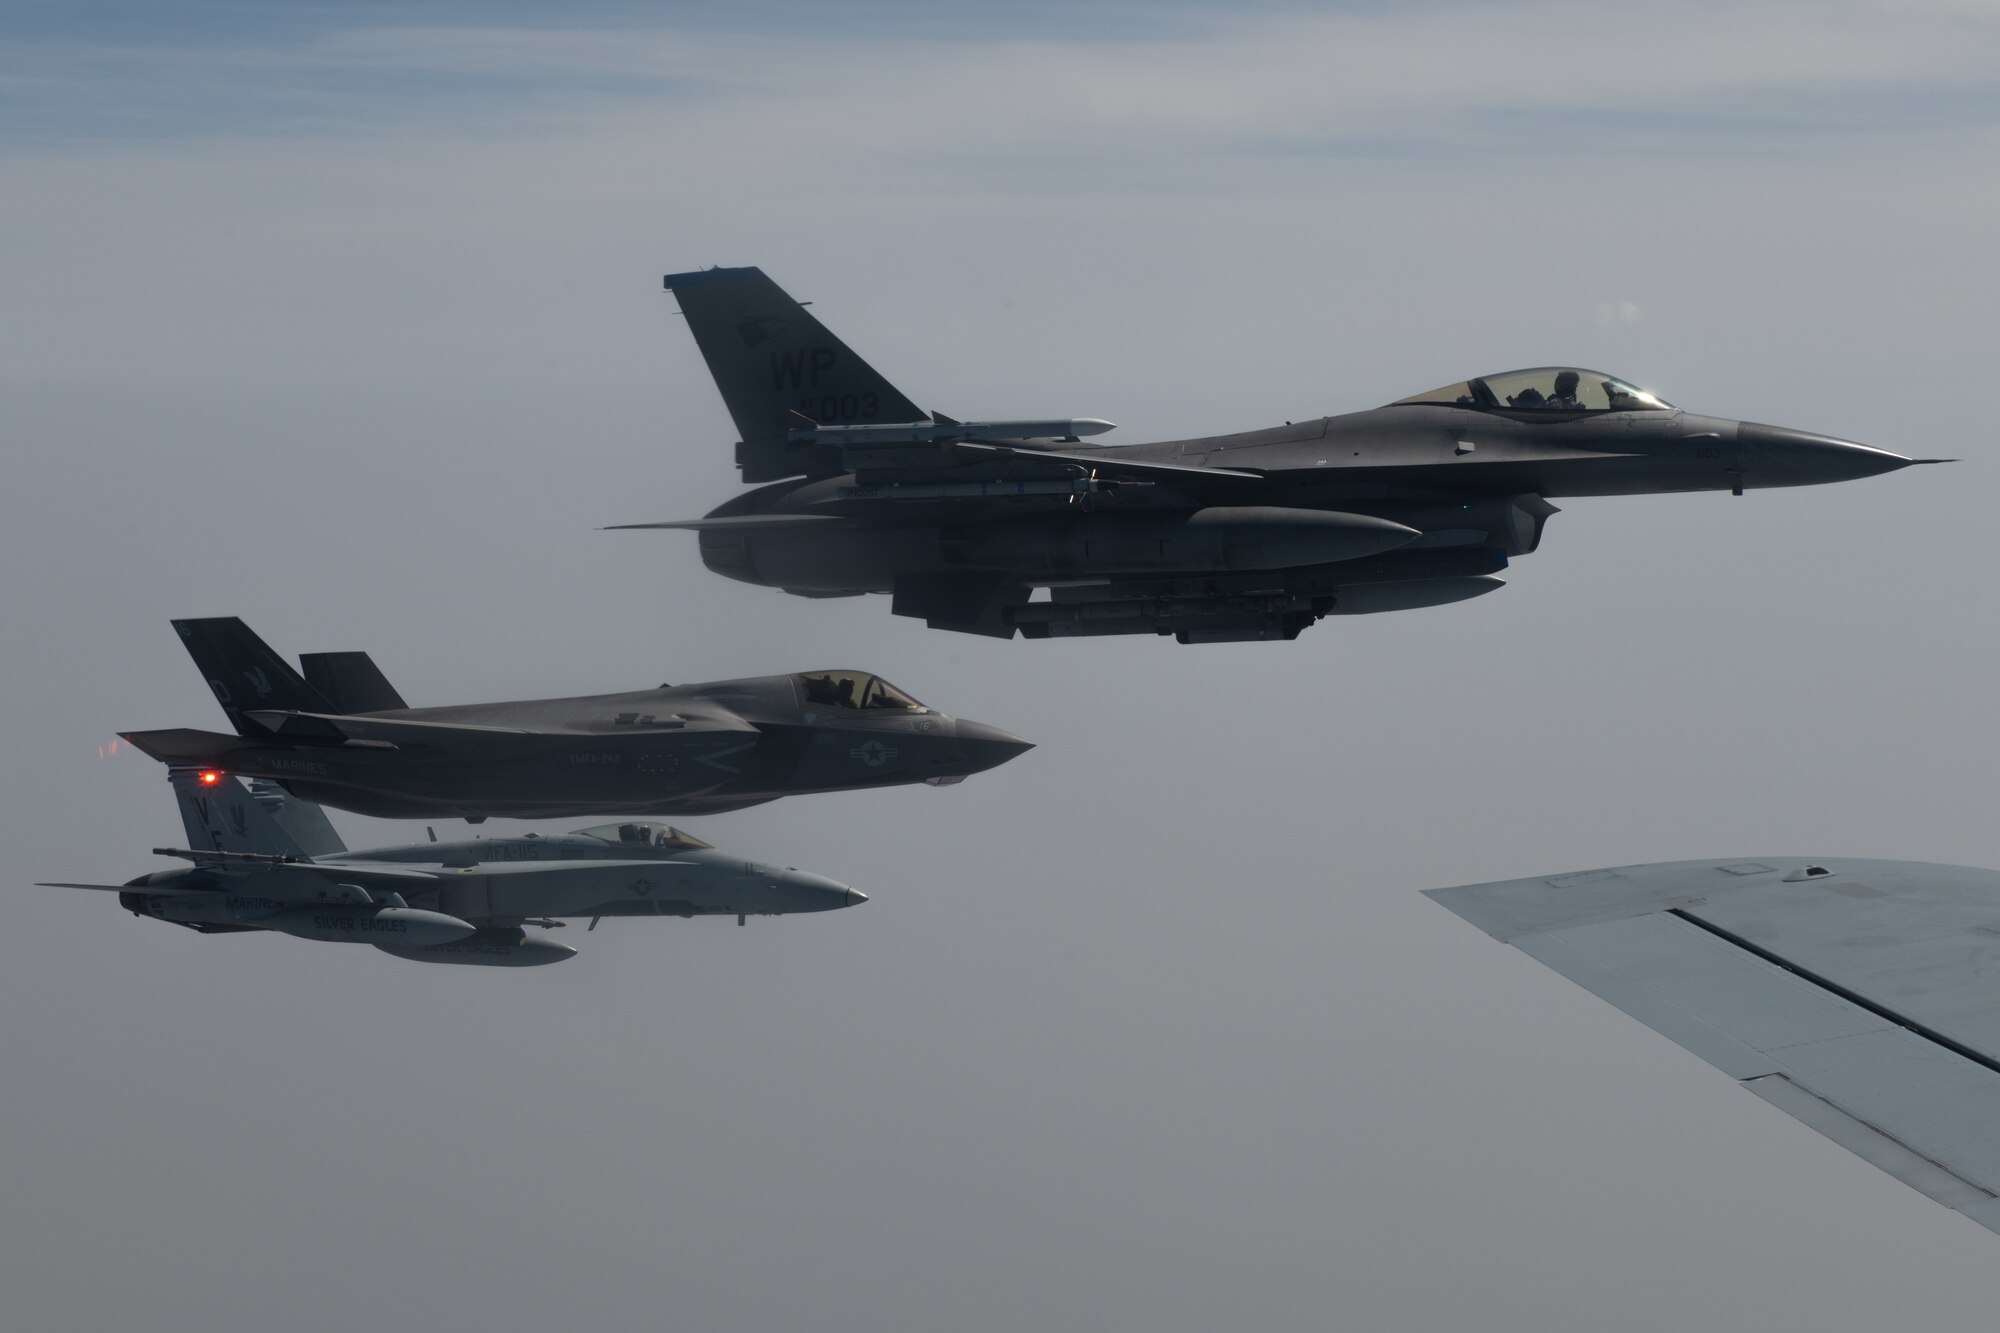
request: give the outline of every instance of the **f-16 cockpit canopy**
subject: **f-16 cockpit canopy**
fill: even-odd
[[[847,670],[802,673],[796,677],[804,701],[807,705],[861,710],[928,711],[922,704],[879,677],[866,673]]]
[[[657,821],[634,821],[596,826],[576,831],[577,836],[587,836],[611,843],[681,850],[704,849],[713,846],[679,829]]]
[[[1540,367],[1475,378],[1397,400],[1392,405],[1447,405],[1483,410],[1551,412],[1670,411],[1672,406],[1650,392],[1600,372],[1570,367]]]

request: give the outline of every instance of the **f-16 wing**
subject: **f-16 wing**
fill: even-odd
[[[939,458],[931,455],[926,466],[869,468],[870,485],[848,487],[840,498],[849,500],[924,502],[945,498],[979,499],[1027,494],[1072,494],[1100,481],[1170,485],[1181,491],[1241,490],[1246,483],[1261,483],[1265,476],[1257,472],[1128,458],[1119,453],[1071,452],[975,441],[952,443],[943,465],[961,464],[964,478],[939,469]],[[705,517],[697,519],[607,525],[606,530],[684,530],[702,532],[739,532],[806,527],[838,521],[849,516],[833,512],[779,512]],[[1043,475],[1028,481],[1009,480],[1009,472],[1018,466],[1036,466]],[[1070,480],[1048,478],[1051,464],[1069,471]],[[991,476],[977,465],[982,460],[999,466]],[[907,484],[896,481],[899,470],[919,479]]]
[[[1184,486],[1212,480],[1220,484],[1264,481],[1264,475],[1259,472],[1137,459],[1112,450],[1083,452],[1051,450],[977,441],[963,441],[952,445],[953,454],[970,458],[991,458],[1020,463],[1057,462],[1082,466],[1103,477],[1162,481]]]
[[[2000,1231],[2000,953],[2000,872],[1926,863],[1771,858],[1644,865],[1428,891],[1439,904],[1567,977],[1739,1081],[1746,1089],[1912,1187],[1994,1231]]]

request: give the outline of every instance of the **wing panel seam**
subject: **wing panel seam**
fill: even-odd
[[[1683,908],[1668,908],[1665,914],[1676,917],[1845,1001],[1991,1072],[2000,1075],[2000,1061],[1960,1042],[1933,1028],[1797,964]]]

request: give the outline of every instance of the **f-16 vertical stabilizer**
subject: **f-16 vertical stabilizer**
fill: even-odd
[[[829,446],[788,442],[794,411],[820,426],[915,423],[928,416],[756,267],[740,267],[667,275],[663,285],[674,293],[740,435],[736,458],[745,482],[766,482],[819,471],[840,472],[837,450]]]

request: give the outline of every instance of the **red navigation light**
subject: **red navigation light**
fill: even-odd
[[[219,782],[223,774],[217,770],[201,770],[198,775],[198,779],[201,784],[212,786]]]

